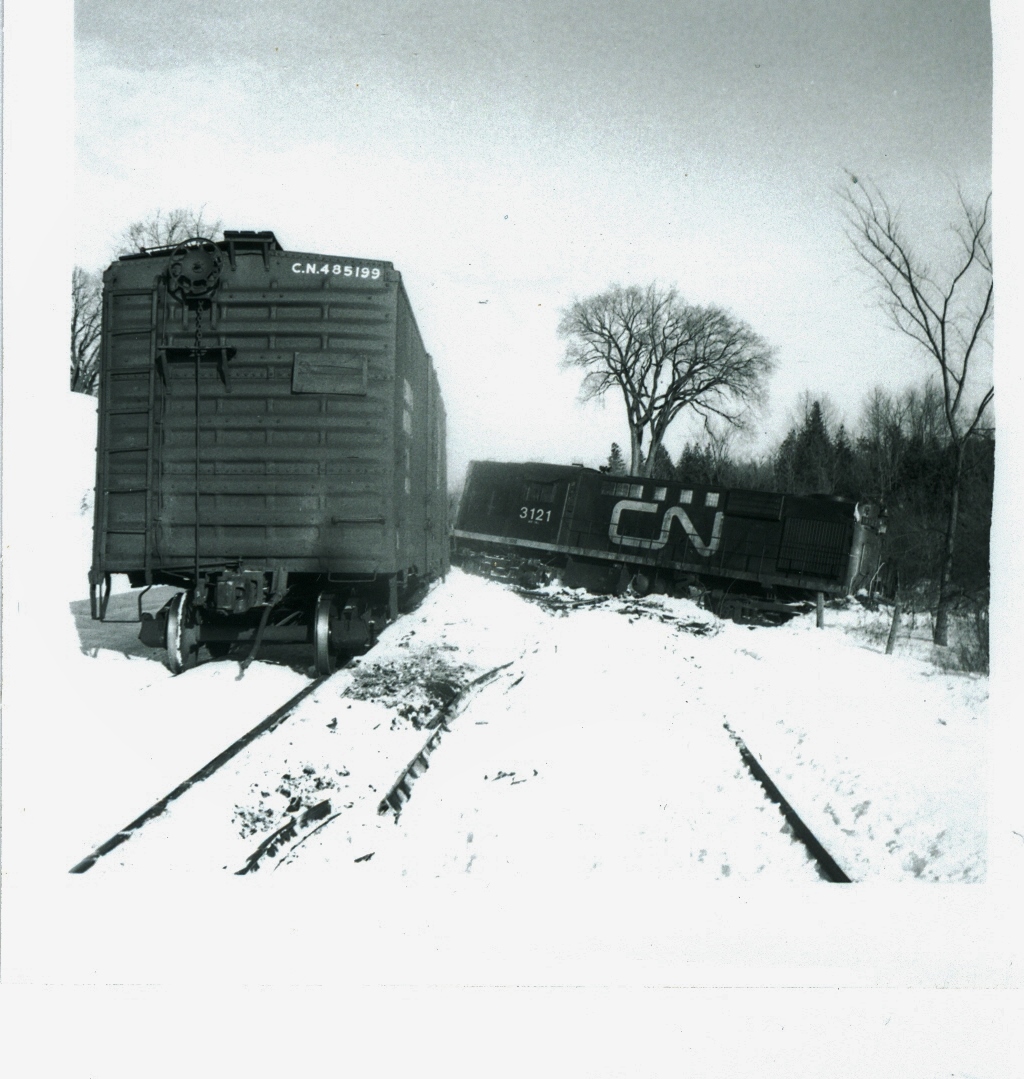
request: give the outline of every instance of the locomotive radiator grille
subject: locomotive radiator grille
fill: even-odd
[[[843,521],[824,521],[790,517],[785,520],[776,568],[783,572],[803,574],[831,579],[842,579],[845,570],[850,544],[850,524]]]

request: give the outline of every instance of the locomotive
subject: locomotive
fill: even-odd
[[[886,525],[875,504],[828,496],[800,496],[643,477],[611,475],[578,465],[476,461],[470,465],[453,535],[453,559],[468,567],[533,585],[557,575],[565,585],[615,593],[629,586],[641,594],[652,591],[697,597],[718,614],[740,621],[783,621],[819,595],[840,596],[872,586],[881,566],[881,538]]]
[[[196,664],[201,645],[217,658],[239,641],[249,648],[247,663],[264,642],[307,642],[318,674],[329,673],[341,652],[372,645],[379,628],[448,567],[445,410],[432,360],[426,352],[399,272],[388,262],[285,250],[270,231],[225,231],[220,243],[204,238],[124,256],[104,272],[93,559],[89,577],[92,618],[105,618],[113,573],[127,574],[133,587],[172,585],[181,589],[155,614],[143,612],[139,594],[140,639],[167,650],[169,666],[177,673]]]

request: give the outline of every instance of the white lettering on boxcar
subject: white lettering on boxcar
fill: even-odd
[[[381,279],[381,271],[380,267],[358,266],[326,263],[322,264],[312,263],[306,263],[304,268],[302,262],[294,262],[291,267],[291,271],[296,274],[319,274],[350,277],[375,281]]]

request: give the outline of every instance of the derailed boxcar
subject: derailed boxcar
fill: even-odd
[[[786,615],[813,594],[844,595],[870,584],[880,565],[880,537],[885,528],[875,506],[846,499],[733,489],[631,476],[613,476],[579,466],[474,462],[470,467],[453,536],[453,552],[458,559],[511,567],[511,572],[528,581],[555,567],[566,584],[616,592],[630,583],[640,592],[654,590],[676,593],[695,588],[712,608],[727,616]]]
[[[133,585],[172,584],[184,588],[156,617],[144,617],[141,639],[167,649],[175,671],[194,664],[201,643],[217,656],[240,642],[309,641],[323,673],[339,650],[371,642],[378,628],[420,585],[446,570],[448,562],[445,411],[435,372],[420,336],[400,275],[390,262],[284,251],[272,233],[228,232],[220,243],[203,240],[122,258],[105,272],[100,363],[98,453],[91,591],[94,617],[105,616],[111,573],[127,573]]]

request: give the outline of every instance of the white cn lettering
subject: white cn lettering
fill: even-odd
[[[619,535],[618,527],[622,512],[656,513],[659,508],[657,504],[628,500],[617,502],[612,511],[608,537],[616,544],[629,547],[652,547],[655,541],[634,537]]]
[[[688,538],[699,555],[708,557],[717,550],[720,544],[724,513],[720,512],[715,514],[710,542],[705,544],[685,511],[679,506],[669,507],[662,520],[660,534],[657,539],[647,539],[620,535],[618,528],[622,512],[655,513],[659,508],[658,504],[626,500],[622,500],[615,505],[612,512],[609,530],[609,537],[611,541],[622,546],[655,550],[662,550],[669,541],[672,519],[679,520]]]
[[[291,268],[293,273],[301,273],[302,271],[300,262],[294,262]]]
[[[319,271],[320,273],[327,274],[329,273],[329,265],[325,263],[321,267]]]
[[[315,263],[307,263],[305,273],[310,274],[315,274],[317,271],[317,267]]]

